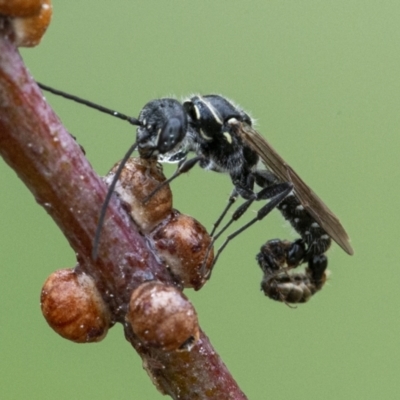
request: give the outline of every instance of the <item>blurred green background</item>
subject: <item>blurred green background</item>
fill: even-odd
[[[186,291],[198,310],[201,324],[249,399],[398,399],[400,388],[400,348],[398,238],[399,161],[400,129],[400,2],[393,1],[256,1],[250,2],[168,1],[69,2],[54,0],[54,18],[40,47],[21,50],[25,61],[36,80],[135,116],[148,100],[170,94],[181,98],[193,93],[221,93],[237,101],[257,119],[259,130],[331,208],[339,216],[352,239],[355,255],[350,258],[335,244],[329,252],[331,276],[326,287],[307,304],[293,309],[265,298],[259,290],[261,273],[253,257],[266,239],[295,237],[278,212],[242,235],[223,254],[210,282],[200,292]],[[125,340],[120,325],[113,328],[102,343],[77,346],[56,335],[47,325],[40,312],[39,299],[42,283],[53,270],[73,266],[76,258],[61,233],[8,166],[0,160],[0,228],[0,398],[5,399],[161,399],[141,366],[141,361]],[[136,135],[130,125],[49,94],[47,97],[67,127],[84,147],[94,168],[102,175],[122,156]],[[175,207],[194,216],[209,229],[226,201],[232,187],[228,177],[196,169],[173,183]],[[164,168],[169,176],[175,166]]]

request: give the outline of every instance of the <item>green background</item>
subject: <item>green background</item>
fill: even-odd
[[[355,255],[350,258],[335,244],[329,252],[331,276],[325,288],[307,304],[293,309],[265,298],[258,288],[262,275],[254,259],[259,247],[270,238],[296,238],[277,211],[241,236],[223,254],[210,282],[200,292],[186,291],[197,309],[202,326],[249,399],[398,399],[400,388],[400,354],[398,224],[400,121],[400,3],[396,1],[262,1],[244,2],[226,1],[70,2],[54,0],[54,18],[40,47],[21,50],[27,64],[36,80],[135,116],[149,99],[170,95],[182,98],[193,93],[221,93],[237,101],[257,119],[259,130],[340,218],[352,239]],[[2,159],[0,163],[0,398],[5,399],[161,399],[141,366],[141,361],[125,340],[120,325],[113,328],[102,343],[77,346],[56,335],[47,325],[40,312],[39,299],[42,283],[53,270],[73,266],[76,258],[59,230]],[[49,94],[47,97],[71,133],[75,135],[96,170],[102,175],[122,156],[136,135],[130,125]],[[193,216],[210,228],[232,189],[228,177],[196,169],[173,183],[175,207]],[[164,169],[169,176],[174,166]]]

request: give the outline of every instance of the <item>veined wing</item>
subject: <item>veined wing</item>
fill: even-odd
[[[233,119],[228,122],[245,143],[249,145],[260,157],[267,168],[273,172],[282,182],[289,182],[293,183],[295,194],[302,205],[315,220],[325,231],[344,251],[350,255],[354,254],[348,235],[338,219],[335,215],[316,194],[284,160],[268,142],[258,132],[248,125]]]

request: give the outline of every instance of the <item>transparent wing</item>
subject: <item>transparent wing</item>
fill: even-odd
[[[266,139],[250,126],[244,123],[229,121],[232,127],[235,131],[242,139],[246,143],[259,155],[266,167],[270,170],[283,182],[289,182],[293,183],[296,196],[303,206],[315,220],[326,232],[344,251],[350,255],[354,254],[348,235],[339,220],[317,195],[283,159],[267,141]]]

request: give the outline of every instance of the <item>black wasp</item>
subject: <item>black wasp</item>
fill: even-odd
[[[174,175],[163,184],[169,183],[181,173],[189,171],[197,162],[203,168],[219,172],[229,172],[235,187],[232,199],[239,194],[249,201],[236,211],[235,219],[239,218],[254,200],[271,199],[259,212],[260,219],[269,213],[292,189],[292,185],[288,183],[279,183],[275,185],[271,185],[257,193],[253,193],[253,174],[251,170],[258,161],[258,156],[248,147],[242,144],[240,139],[232,141],[228,133],[220,135],[222,122],[228,117],[236,116],[250,123],[250,118],[224,98],[216,95],[211,95],[202,97],[196,96],[182,105],[176,99],[166,98],[153,100],[146,104],[141,111],[138,118],[131,117],[39,83],[39,88],[88,106],[126,121],[138,127],[136,140],[122,159],[108,190],[100,215],[93,248],[93,258],[97,257],[97,249],[107,207],[122,169],[133,151],[137,148],[141,158],[149,158],[154,157],[163,162],[179,162],[179,167]],[[189,151],[198,154],[195,158],[185,160]],[[219,222],[228,210],[228,207],[219,220]]]
[[[319,286],[315,277],[324,275],[327,264],[325,253],[330,246],[331,237],[349,254],[353,253],[348,237],[340,222],[328,208],[275,151],[272,146],[253,129],[251,119],[245,112],[223,97],[217,95],[195,96],[181,104],[175,99],[160,99],[149,102],[142,110],[138,119],[132,118],[81,99],[39,84],[41,88],[63,96],[138,125],[137,140],[131,147],[120,164],[120,170],[134,149],[138,148],[141,157],[158,157],[160,161],[179,162],[179,167],[176,172],[166,183],[190,169],[197,163],[203,168],[218,172],[226,172],[230,174],[234,188],[225,209],[215,224],[212,235],[238,196],[247,200],[234,213],[230,221],[214,236],[214,241],[236,220],[246,211],[253,201],[271,199],[267,204],[260,209],[255,218],[229,236],[217,253],[214,263],[227,243],[254,223],[264,218],[276,205],[302,238],[294,242],[281,242],[280,247],[285,256],[287,268],[282,268],[282,262],[277,262],[277,256],[266,244],[257,258],[268,280],[282,286],[286,278],[282,277],[282,272],[306,262],[310,271],[319,271],[310,275],[313,286]],[[95,242],[97,243],[107,205],[119,175],[118,170],[104,203]],[[258,169],[257,164],[260,157],[267,169]],[[197,156],[186,161],[188,152],[194,152]],[[262,189],[258,192],[253,191],[255,183]],[[274,299],[272,292],[264,289],[265,293]]]
[[[273,182],[280,181],[287,181],[293,183],[294,191],[282,201],[278,206],[285,219],[289,221],[293,227],[300,235],[301,239],[291,243],[284,241],[270,241],[261,247],[261,252],[256,256],[259,264],[265,275],[262,284],[263,292],[273,299],[288,302],[306,302],[312,294],[321,289],[326,279],[326,270],[328,262],[325,252],[330,248],[332,238],[347,254],[352,255],[353,251],[347,234],[337,217],[261,135],[250,126],[236,121],[229,121],[232,130],[246,141],[260,157],[265,166],[273,173]],[[308,265],[304,273],[288,275],[287,271],[307,261]],[[277,252],[284,255],[283,259],[276,257],[270,257]],[[269,185],[268,177],[264,184]]]
[[[263,189],[259,193],[282,182],[290,182],[293,186],[293,190],[276,206],[300,235],[301,239],[291,242],[276,240],[269,241],[262,247],[257,259],[264,274],[262,285],[265,294],[274,299],[287,302],[305,302],[317,291],[321,289],[326,279],[327,258],[324,253],[330,248],[332,238],[338,243],[346,253],[352,256],[353,252],[346,232],[338,219],[312,190],[286,162],[279,155],[271,145],[238,113],[239,115],[227,117],[220,127],[220,135],[229,137],[232,142],[236,140],[252,150],[253,154],[259,156],[266,169],[258,169],[254,164],[250,170],[247,189],[251,194],[254,182]],[[234,237],[253,223],[262,218],[261,214],[232,234],[228,236],[222,248]],[[308,266],[304,273],[288,274],[289,270],[306,262]],[[235,197],[231,197],[228,207],[233,203]],[[236,218],[235,212],[228,225]],[[256,198],[250,196],[249,202]]]
[[[227,206],[216,223],[211,236],[239,194],[246,200],[233,214],[230,220],[214,237],[213,243],[231,223],[239,218],[255,200],[272,199],[260,209],[255,218],[228,236],[216,255],[214,263],[228,242],[257,221],[262,219],[276,206],[299,234],[301,238],[293,242],[274,240],[267,242],[256,257],[264,275],[262,286],[265,294],[273,299],[290,303],[306,302],[316,291],[321,289],[326,280],[327,258],[325,252],[330,248],[332,238],[350,255],[354,253],[346,232],[338,219],[314,192],[282,158],[275,150],[252,126],[252,120],[245,112],[223,97],[217,95],[195,96],[183,103],[189,119],[189,128],[185,141],[186,148],[184,152],[194,152],[198,156],[191,160],[183,161],[171,180],[180,173],[193,166],[195,160],[203,168],[230,174],[234,188]],[[303,273],[289,274],[290,270],[304,263],[309,264]],[[266,169],[259,169],[257,165],[260,158]],[[253,191],[255,183],[262,189],[258,192]]]

